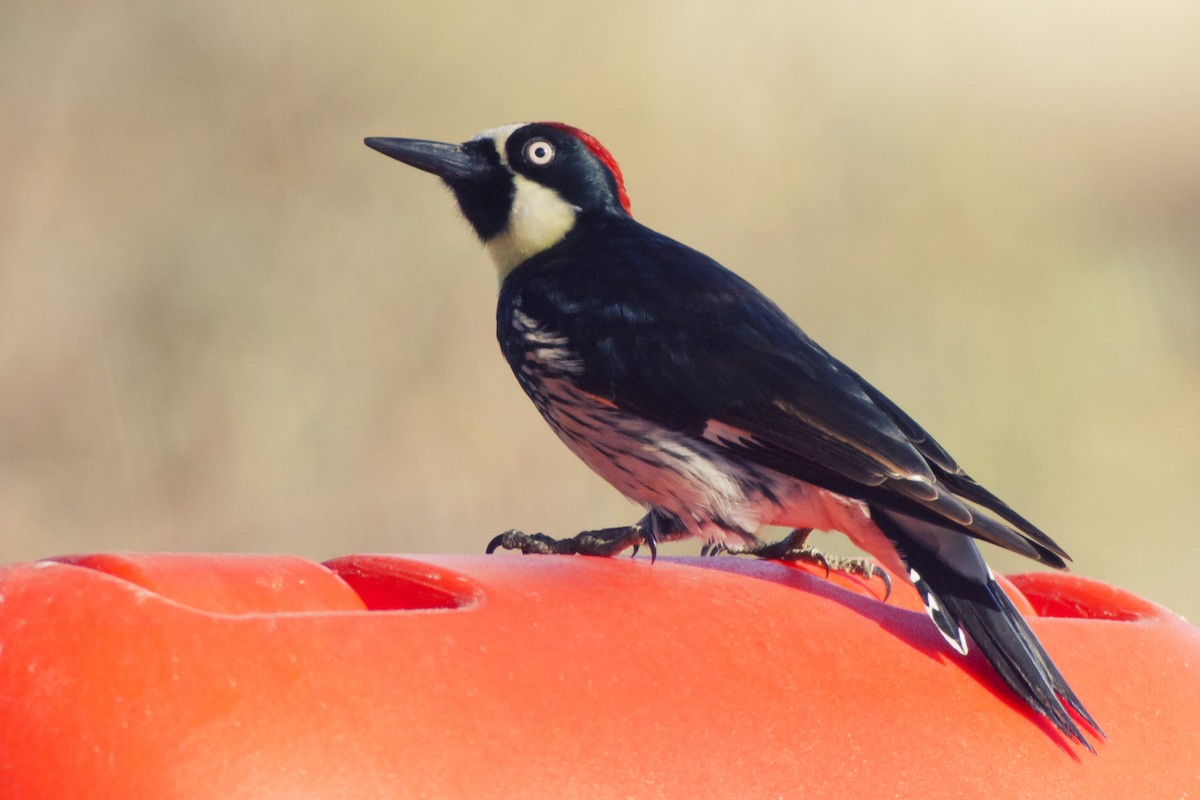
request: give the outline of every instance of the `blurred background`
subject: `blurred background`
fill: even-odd
[[[495,272],[438,182],[363,147],[368,134],[463,140],[482,129],[519,120],[562,119],[596,134],[621,160],[637,218],[731,265],[771,295],[814,336],[918,418],[974,475],[1056,538],[1075,557],[1075,570],[1131,588],[1194,619],[1200,616],[1197,462],[1200,445],[1200,4],[1069,2],[1035,5],[770,2],[756,4],[463,2],[23,1],[0,5],[0,560],[122,549],[288,551],[320,559],[359,551],[474,551],[509,526],[560,534],[635,521],[639,513],[563,448],[517,387],[494,342]],[[1007,572],[1031,566],[991,552]]]

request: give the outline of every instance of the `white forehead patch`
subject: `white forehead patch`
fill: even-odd
[[[530,123],[515,123],[483,131],[472,138],[472,141],[479,141],[489,139],[493,142],[502,163],[508,167],[508,162],[506,150],[506,144],[510,134]]]

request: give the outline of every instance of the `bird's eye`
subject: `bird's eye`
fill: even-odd
[[[536,138],[527,143],[524,150],[524,154],[527,161],[538,166],[543,166],[549,164],[555,158],[555,149],[551,143],[544,139]]]

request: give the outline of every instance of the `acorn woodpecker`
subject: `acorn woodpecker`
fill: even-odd
[[[966,654],[969,636],[1012,690],[1071,739],[1092,750],[1077,720],[1101,738],[1103,734],[994,578],[974,541],[989,542],[1060,569],[1068,557],[1059,545],[969,476],[928,433],[876,388],[824,350],[754,286],[712,259],[633,220],[618,163],[596,139],[576,128],[553,122],[509,125],[484,132],[461,145],[401,138],[367,138],[368,147],[443,179],[494,261],[500,275],[497,334],[501,348],[519,383],[558,436],[587,465],[648,512],[636,525],[584,532],[567,540],[509,530],[488,546],[533,552],[611,555],[628,548],[692,536],[703,540],[705,550],[821,560],[803,541],[810,529],[840,531],[892,572],[913,582],[938,630],[955,652]],[[784,525],[797,530],[781,543],[765,544],[756,535],[761,525]],[[886,577],[876,566],[835,565]]]

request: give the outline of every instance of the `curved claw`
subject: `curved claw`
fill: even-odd
[[[641,523],[632,526],[628,529],[630,533],[640,537],[641,541],[634,542],[632,546],[631,558],[635,557],[644,543],[650,553],[652,565],[656,561],[657,553],[657,549],[653,532]]]
[[[893,588],[892,581],[886,570],[876,567],[875,571],[883,581],[885,585],[885,594],[883,600],[886,603],[890,597]]]
[[[512,534],[519,532],[514,529],[497,535],[489,542],[485,549],[485,554],[492,555],[496,549],[500,547],[506,538]]]

